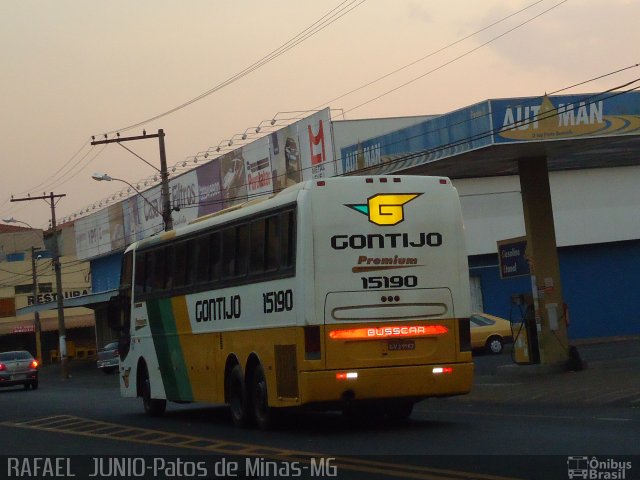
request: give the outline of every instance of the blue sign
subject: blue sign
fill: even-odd
[[[341,157],[343,172],[347,173],[368,168],[371,173],[378,173],[376,166],[391,171],[407,168],[416,164],[422,164],[459,154],[489,145],[492,143],[489,102],[485,101],[456,111],[423,121],[417,124],[341,148]]]
[[[494,100],[490,100],[494,133],[494,143],[559,140],[601,136],[608,136],[640,133],[640,92],[604,92],[597,94],[588,94],[564,96],[550,96]]]
[[[498,242],[498,251],[500,275],[503,279],[529,275],[530,269],[526,254],[526,245],[527,247],[526,237],[521,237],[508,240],[503,240]]]

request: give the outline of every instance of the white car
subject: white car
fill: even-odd
[[[0,353],[0,386],[5,386],[24,385],[25,390],[38,388],[38,363],[28,351],[13,351]]]

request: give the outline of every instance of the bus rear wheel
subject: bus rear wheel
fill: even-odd
[[[268,394],[266,377],[262,365],[258,364],[255,368],[251,377],[250,390],[250,395],[252,412],[257,426],[261,429],[270,429],[276,424],[276,410],[268,405]]]
[[[408,420],[412,413],[414,406],[414,400],[398,400],[396,401],[391,401],[387,406],[386,413],[388,420],[396,421],[400,422]]]
[[[146,413],[151,416],[159,416],[163,414],[166,409],[166,400],[162,399],[157,399],[151,398],[151,387],[148,372],[145,365],[141,374],[141,384],[143,407]]]
[[[244,380],[241,367],[239,365],[235,365],[229,373],[227,380],[227,385],[228,399],[230,406],[230,411],[232,422],[239,427],[246,427],[249,423],[249,409],[244,386]]]

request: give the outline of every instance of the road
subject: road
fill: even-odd
[[[567,478],[567,457],[597,455],[599,459],[627,457],[636,459],[636,468],[627,473],[626,478],[640,478],[630,473],[640,473],[638,434],[640,430],[640,409],[621,407],[581,407],[538,405],[491,405],[467,401],[463,398],[426,400],[418,404],[409,422],[401,425],[372,421],[352,422],[337,413],[308,412],[292,415],[275,431],[242,430],[232,427],[226,407],[205,405],[169,405],[167,412],[161,419],[144,416],[140,400],[119,398],[117,376],[99,373],[91,363],[73,362],[71,380],[61,380],[56,366],[43,368],[39,389],[33,392],[11,387],[0,390],[0,449],[4,455],[83,455],[72,461],[91,469],[94,465],[85,465],[94,456],[145,456],[147,462],[161,461],[163,455],[206,461],[206,472],[210,479],[234,475],[224,469],[235,462],[244,466],[240,471],[246,473],[245,459],[261,462],[266,470],[252,470],[251,478],[280,478],[300,462],[302,478],[318,478],[308,470],[310,457],[328,467],[337,467],[338,478],[523,478],[540,479]],[[476,360],[478,372],[491,372],[498,365],[509,361],[507,354],[499,356],[478,356]],[[331,478],[332,469],[324,469],[324,478]],[[0,477],[5,477],[4,466],[0,462]],[[276,469],[275,461],[282,462],[281,470]]]

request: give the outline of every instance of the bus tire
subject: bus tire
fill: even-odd
[[[251,407],[256,424],[261,429],[266,430],[271,428],[275,425],[276,415],[275,409],[269,406],[268,401],[268,394],[266,377],[262,365],[258,364],[252,372],[250,386],[250,391]]]
[[[151,398],[151,393],[150,380],[146,366],[144,366],[141,375],[141,387],[142,391],[141,394],[143,402],[143,407],[146,413],[151,416],[160,416],[166,411],[166,399],[157,399]]]
[[[248,426],[250,422],[249,410],[242,372],[240,365],[235,365],[228,374],[226,385],[227,385],[228,399],[230,406],[230,412],[232,421],[235,426],[243,428]]]
[[[386,414],[389,420],[399,422],[405,421],[409,418],[412,413],[414,406],[414,400],[397,400],[389,403],[386,410]]]

